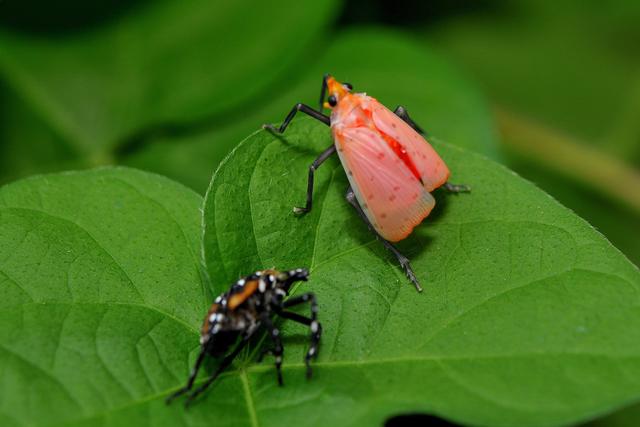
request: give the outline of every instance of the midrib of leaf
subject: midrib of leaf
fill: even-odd
[[[253,397],[247,375],[246,370],[241,368],[239,371],[239,376],[241,380],[243,387],[247,409],[250,417],[252,427],[259,427],[258,419],[257,418]]]
[[[617,359],[640,359],[640,355],[612,355],[593,352],[575,352],[559,351],[557,352],[539,352],[519,353],[489,354],[469,356],[435,355],[425,355],[406,357],[385,358],[373,360],[347,360],[323,362],[314,362],[313,367],[327,369],[354,368],[381,365],[405,364],[410,363],[432,363],[442,367],[446,361],[458,361],[482,359],[487,360],[494,360],[517,358],[531,358],[565,356],[580,358],[584,357],[588,358],[595,357],[609,359],[613,357]],[[255,365],[228,371],[220,375],[219,379],[236,375],[243,385],[244,395],[248,413],[254,427],[258,427],[259,423],[250,386],[248,374],[257,374],[274,370],[270,363],[269,364]],[[108,410],[65,421],[61,425],[68,423],[99,418],[137,406],[142,405],[157,399],[163,398],[180,389],[182,385],[152,394],[145,397]],[[282,366],[282,372],[291,372],[306,369],[306,365],[302,363],[288,363]],[[521,405],[514,405],[510,403],[500,406],[522,409]],[[197,380],[193,386],[202,384],[207,380]],[[539,410],[539,407],[531,407],[531,411]],[[500,402],[494,399],[486,399],[496,403]],[[479,397],[487,398],[485,393]]]
[[[639,359],[640,355],[608,354],[587,351],[581,352],[560,351],[556,352],[545,351],[537,352],[490,354],[476,354],[472,356],[456,355],[426,355],[359,360],[346,360],[319,362],[314,363],[314,367],[323,368],[334,368],[357,367],[375,365],[415,363],[435,363],[454,381],[478,396],[497,405],[521,410],[534,411],[539,407],[525,408],[519,405],[493,398],[460,382],[451,376],[445,362],[455,360],[499,359],[522,358],[537,358],[543,356],[553,356],[594,357],[624,359]],[[270,364],[243,367],[227,372],[223,376],[237,376],[242,381],[245,402],[252,426],[258,427],[259,423],[248,377],[248,373],[259,373],[274,369]],[[163,397],[180,388],[179,386],[146,397],[98,414],[93,414],[71,421],[94,419],[135,406],[142,405],[150,401]],[[198,332],[195,328],[181,320],[167,313],[153,307],[132,303],[79,303],[87,305],[122,305],[135,306],[157,312],[168,319],[178,323],[198,337]],[[425,346],[439,333],[447,329],[448,325],[472,310],[486,303],[492,299],[523,286],[537,282],[543,278],[518,287],[509,289],[491,297],[457,315],[432,335],[426,342]],[[304,363],[288,363],[282,366],[283,371],[299,370],[305,368]],[[614,276],[633,286],[626,278],[616,275]],[[54,304],[77,305],[77,303],[54,303]],[[11,352],[15,356],[22,359],[20,355]],[[198,385],[205,380],[199,380]],[[575,269],[579,270],[594,271],[583,269]],[[601,274],[610,274],[606,273],[597,272]],[[567,273],[563,271],[558,274]]]

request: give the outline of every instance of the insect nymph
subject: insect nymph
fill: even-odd
[[[468,186],[449,184],[449,168],[421,134],[421,130],[412,120],[404,107],[398,106],[393,113],[375,99],[363,93],[352,93],[352,86],[347,83],[343,84],[326,74],[322,83],[319,112],[300,102],[295,105],[279,128],[268,127],[280,133],[284,132],[297,112],[301,111],[331,127],[334,143],[318,156],[309,167],[306,206],[293,208],[295,213],[302,214],[310,211],[312,207],[314,172],[323,162],[337,151],[350,184],[345,197],[373,232],[396,257],[406,274],[418,291],[422,289],[408,259],[398,251],[392,243],[406,238],[412,231],[431,211],[435,205],[435,200],[430,193],[440,186],[450,192],[469,192]],[[332,109],[330,117],[322,113],[323,107]]]
[[[317,356],[322,329],[321,325],[317,320],[317,305],[314,293],[306,293],[284,300],[294,282],[307,281],[309,273],[306,269],[298,269],[287,271],[279,271],[271,269],[256,272],[239,280],[226,292],[216,298],[209,311],[202,326],[200,342],[201,349],[187,383],[188,384],[167,398],[167,403],[192,389],[194,382],[205,356],[219,357],[226,354],[216,370],[207,380],[190,394],[185,403],[189,404],[195,397],[201,393],[224,371],[257,331],[262,327],[266,329],[274,346],[266,352],[274,355],[279,385],[283,384],[281,370],[283,347],[279,330],[272,321],[273,314],[305,325],[310,328],[310,346],[305,357],[305,363],[307,367],[307,377],[311,376],[310,360]],[[307,317],[287,310],[287,308],[310,302],[311,316]]]

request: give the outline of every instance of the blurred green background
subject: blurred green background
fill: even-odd
[[[640,262],[640,4],[637,0],[543,2],[532,0],[372,1],[353,0],[283,1],[75,1],[46,2],[5,0],[0,3],[0,184],[33,174],[111,164],[124,164],[164,174],[203,193],[218,162],[241,140],[266,122],[279,122],[298,100],[316,106],[322,73],[329,72],[393,107],[402,103],[431,135],[493,158],[532,181],[593,224],[637,266]],[[633,407],[596,423],[603,426],[638,425],[640,410]]]

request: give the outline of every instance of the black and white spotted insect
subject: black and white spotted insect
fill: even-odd
[[[322,329],[317,319],[317,305],[314,293],[305,293],[285,300],[293,283],[299,281],[307,281],[309,273],[306,269],[298,269],[287,271],[279,271],[271,269],[256,272],[239,280],[231,286],[230,290],[217,297],[210,309],[202,326],[200,342],[201,348],[194,367],[185,386],[167,398],[167,404],[179,396],[192,390],[194,382],[205,356],[219,357],[226,354],[216,370],[203,384],[190,393],[185,403],[188,404],[208,387],[227,368],[256,332],[262,327],[266,329],[274,346],[266,351],[274,356],[279,385],[283,384],[281,369],[283,353],[283,347],[279,329],[275,327],[271,317],[275,315],[306,325],[310,328],[310,346],[305,357],[308,378],[312,376],[310,361],[317,356]],[[287,310],[287,308],[309,302],[312,316],[308,317]]]

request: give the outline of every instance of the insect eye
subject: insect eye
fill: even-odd
[[[351,91],[353,89],[353,85],[349,83],[344,83],[343,86],[349,91]]]
[[[328,101],[329,105],[333,107],[337,105],[337,100],[335,96],[334,95],[330,95],[328,98]]]

